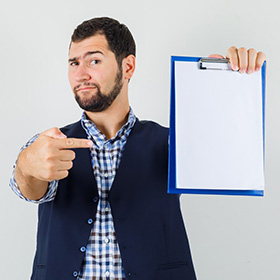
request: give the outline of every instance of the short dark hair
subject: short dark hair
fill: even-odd
[[[122,61],[124,58],[131,54],[136,56],[136,49],[135,42],[131,33],[127,27],[123,24],[120,24],[117,20],[107,17],[100,17],[87,20],[77,26],[73,33],[71,38],[71,42],[79,42],[92,36],[98,34],[105,35],[110,49],[115,55],[119,67],[121,67]]]

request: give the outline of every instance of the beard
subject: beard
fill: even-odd
[[[113,102],[119,94],[123,86],[122,77],[123,75],[121,67],[117,72],[113,89],[108,93],[106,94],[102,93],[99,85],[95,83],[84,83],[77,86],[73,89],[75,97],[75,98],[78,104],[83,110],[91,112],[100,112],[105,110],[109,107],[110,107]],[[95,87],[96,89],[96,93],[92,94],[88,97],[82,95],[86,95],[83,93],[78,93],[78,89],[82,86],[86,86]]]

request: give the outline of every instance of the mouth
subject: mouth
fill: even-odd
[[[80,91],[86,91],[94,89],[96,89],[96,87],[81,87],[83,88],[79,88],[77,91],[77,92]]]

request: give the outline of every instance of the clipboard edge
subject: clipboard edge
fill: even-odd
[[[167,192],[170,194],[193,194],[216,195],[223,195],[246,196],[264,196],[264,190],[220,190],[210,189],[212,190],[204,189],[181,189],[176,188],[177,184],[176,177],[176,150],[175,115],[175,61],[184,61],[197,62],[203,57],[177,56],[171,56],[171,78],[170,111],[169,135],[168,142],[169,140],[168,162],[168,183]],[[265,111],[266,75],[266,60],[261,68],[262,90],[262,103],[263,107],[262,109],[263,117],[262,115],[263,123],[263,159],[265,162]],[[262,165],[265,167],[265,164]]]

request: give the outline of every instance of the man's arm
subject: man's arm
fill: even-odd
[[[70,150],[76,148],[89,148],[93,144],[91,140],[83,139],[68,138],[57,128],[52,128],[40,134],[36,140],[29,146],[21,152],[18,158],[14,174],[15,180],[22,195],[29,200],[39,200],[45,195],[48,190],[49,182],[62,179],[68,176],[68,170],[72,168],[75,155],[74,151]]]
[[[48,186],[48,190],[44,197],[43,197],[39,200],[33,200],[25,198],[21,192],[15,179],[15,171],[17,164],[18,159],[17,159],[15,164],[13,167],[13,171],[12,176],[10,180],[10,186],[14,193],[19,197],[24,200],[35,203],[40,203],[47,202],[53,200],[56,194],[57,187],[58,183],[58,181],[54,181],[50,182]],[[39,134],[38,134],[34,136],[23,146],[22,147],[19,154],[25,149],[28,147],[38,138]]]

